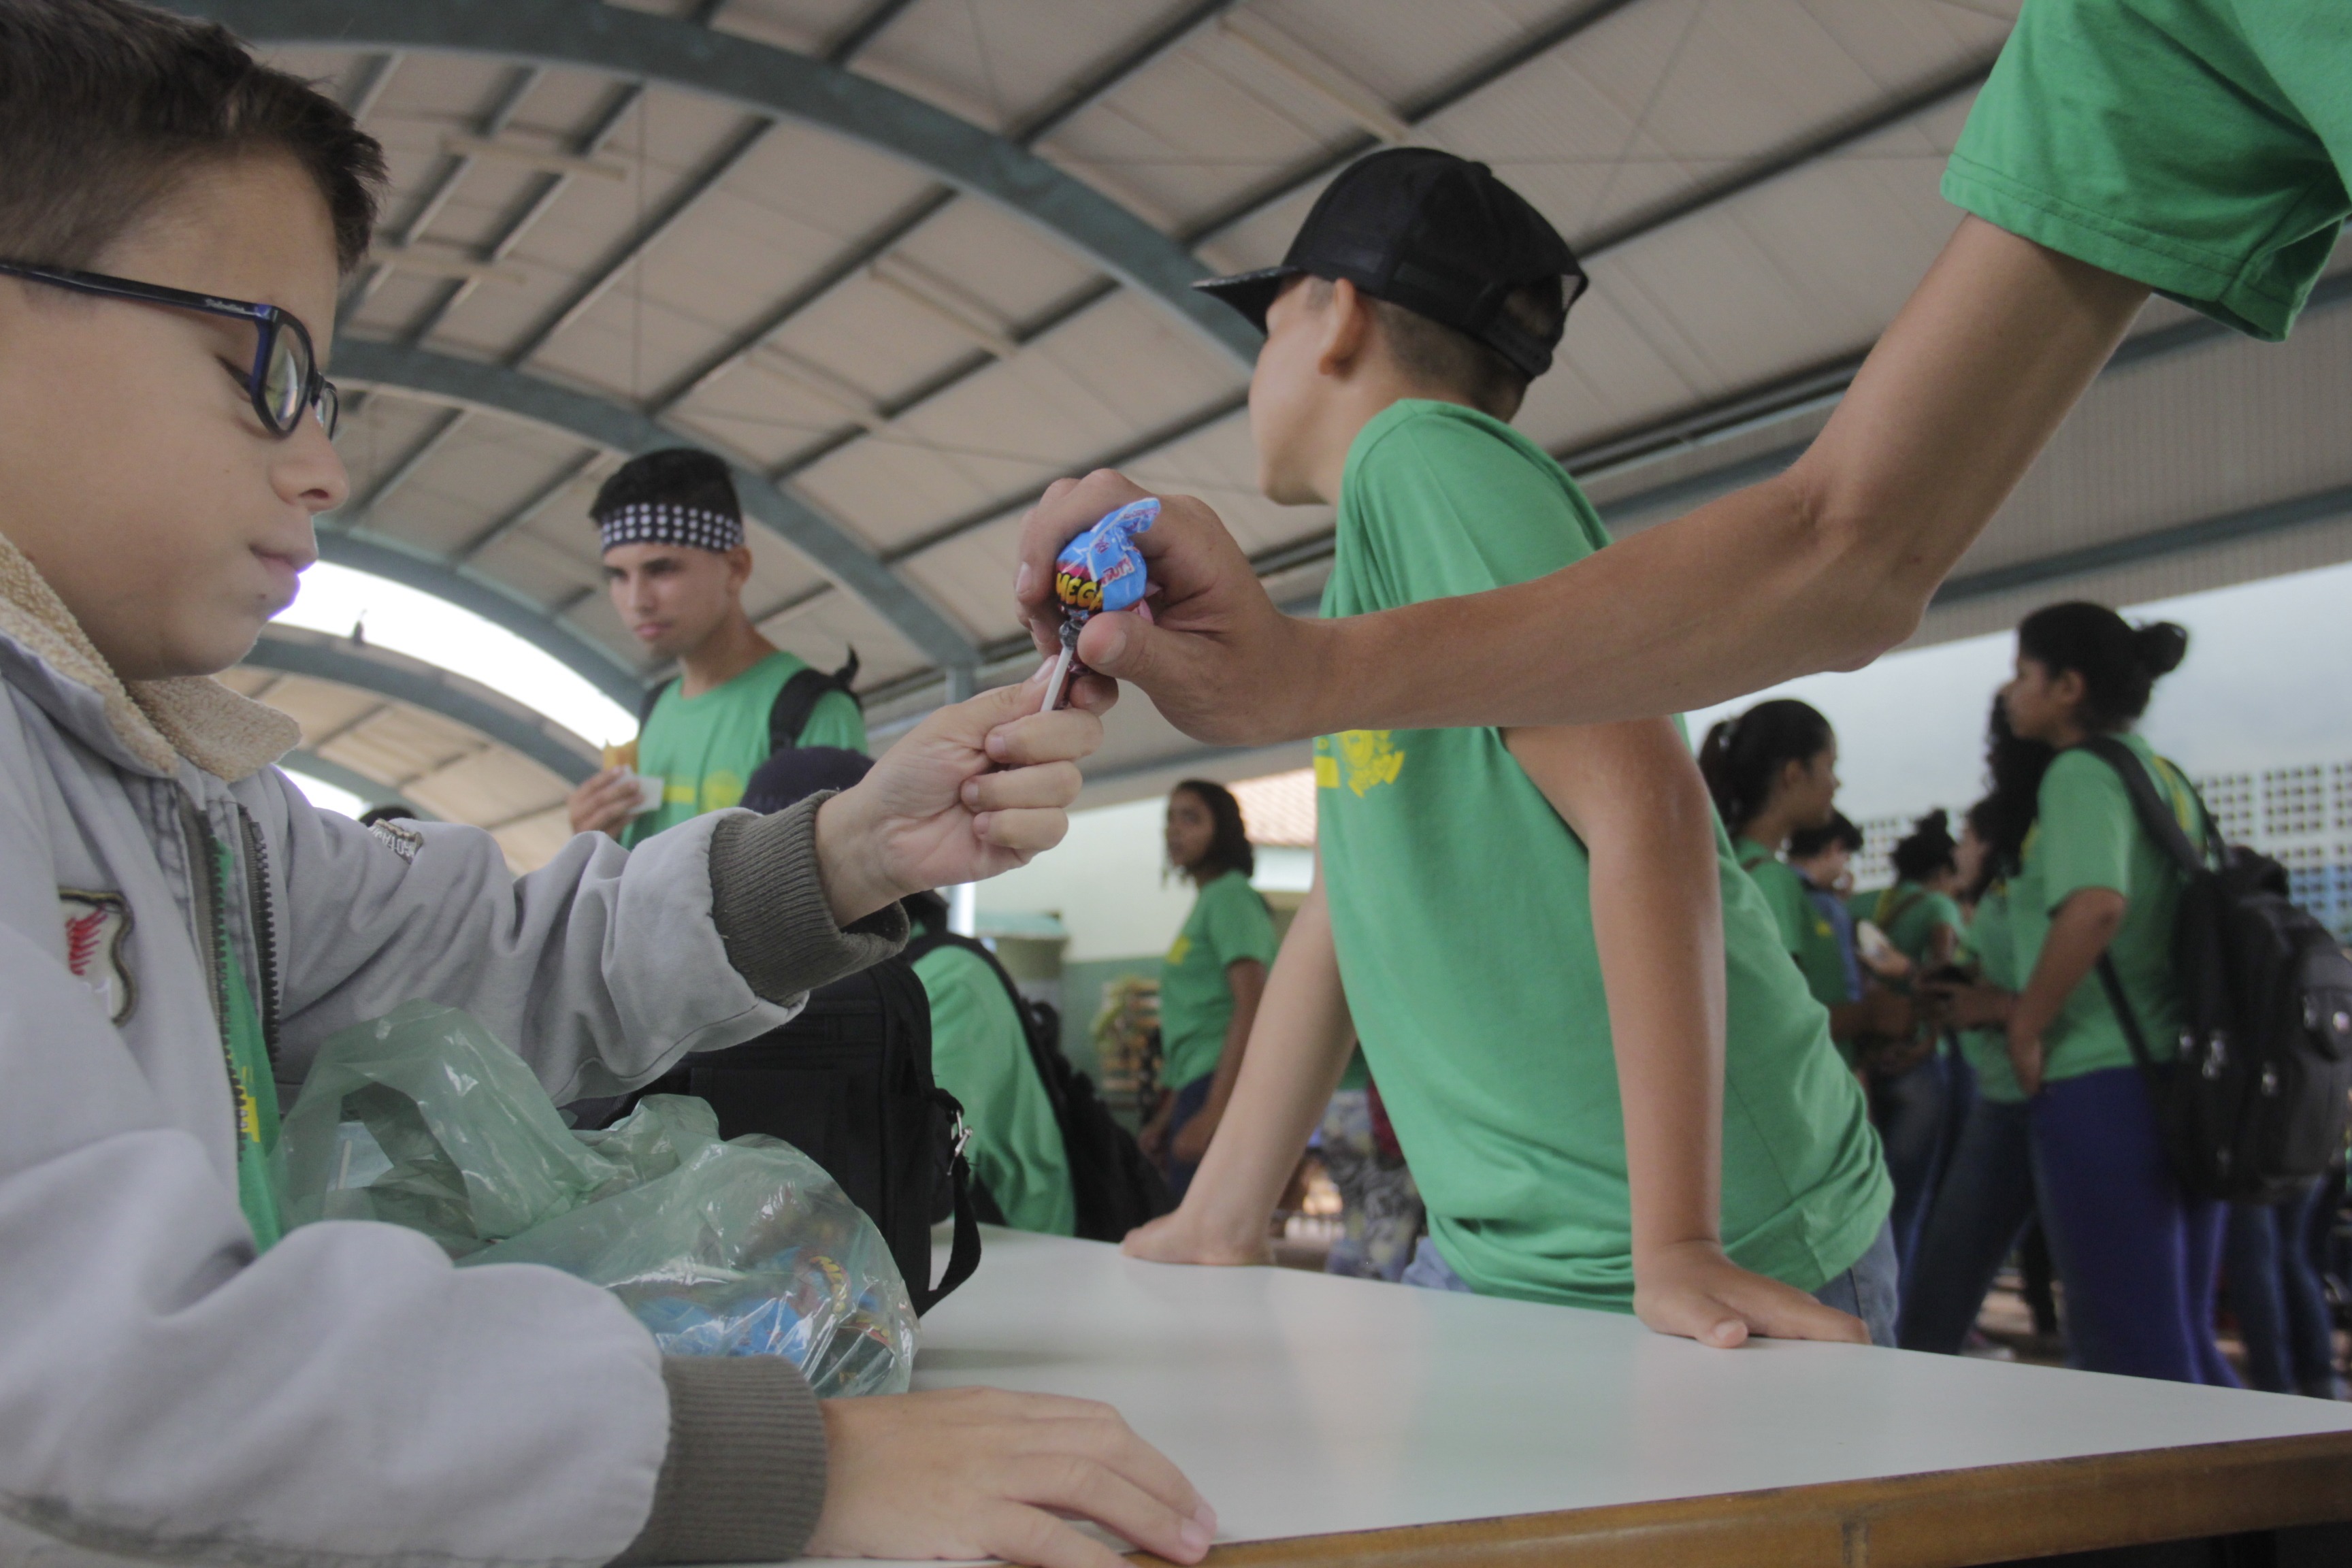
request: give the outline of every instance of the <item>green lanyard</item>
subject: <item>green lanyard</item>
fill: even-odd
[[[236,866],[228,845],[213,841],[215,965],[221,978],[223,1045],[236,1110],[238,1148],[238,1192],[240,1205],[254,1234],[258,1250],[267,1251],[285,1231],[271,1165],[278,1140],[280,1121],[273,1072],[257,1009],[227,933],[228,889],[236,885]]]

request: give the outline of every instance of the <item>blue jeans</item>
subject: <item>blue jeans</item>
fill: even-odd
[[[1899,1342],[1903,1349],[1958,1354],[2000,1268],[2035,1212],[2030,1147],[2031,1113],[2028,1103],[1977,1099],[1969,1108],[1928,1216],[1904,1289]]]
[[[2258,1390],[2335,1398],[2332,1332],[2324,1291],[2308,1245],[2310,1216],[2326,1183],[2317,1180],[2300,1195],[2273,1205],[2231,1205],[2223,1252],[2226,1295],[2243,1332],[2250,1380]]]
[[[1941,1169],[1945,1150],[1950,1086],[1944,1058],[1932,1057],[1898,1076],[1871,1080],[1868,1094],[1871,1117],[1879,1132],[1895,1193],[1890,1216],[1895,1250],[1904,1279],[1907,1281]]]
[[[2122,1066],[2047,1084],[2031,1104],[2033,1171],[2042,1220],[2064,1296],[2070,1362],[2079,1369],[2230,1387],[2240,1385],[2215,1342],[2213,1326],[2225,1205],[2188,1195],[2175,1175],[2163,1151],[2155,1106],[2137,1068]]]
[[[1179,1163],[1173,1159],[1172,1152],[1175,1137],[1205,1106],[1215,1077],[1213,1073],[1202,1075],[1179,1088],[1174,1093],[1174,1107],[1167,1130],[1169,1153],[1163,1163],[1163,1172],[1168,1181],[1172,1197],[1181,1202],[1197,1169],[1197,1163]]]
[[[1897,1268],[1891,1227],[1885,1225],[1861,1259],[1814,1293],[1818,1301],[1862,1319],[1869,1329],[1874,1345],[1894,1346],[1897,1302]],[[1430,1237],[1420,1237],[1413,1258],[1402,1276],[1403,1285],[1467,1293],[1472,1289],[1446,1262]]]

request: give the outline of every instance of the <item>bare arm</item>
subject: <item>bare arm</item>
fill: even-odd
[[[1172,1263],[1241,1264],[1267,1261],[1266,1228],[1274,1208],[1311,1132],[1344,1072],[1356,1037],[1340,978],[1319,867],[1316,886],[1292,923],[1267,984],[1220,1133],[1211,1144],[1179,1210],[1130,1234],[1124,1246],[1129,1255]]]
[[[2127,906],[2125,895],[2106,888],[2081,888],[2068,897],[2053,916],[2032,973],[2011,1011],[2008,1026],[2010,1056],[2021,1089],[2031,1097],[2042,1088],[2044,1061],[2042,1037],[2078,985],[2087,977],[2119,931]]]
[[[1636,1314],[1652,1329],[1728,1348],[1756,1332],[1778,1337],[1867,1341],[1862,1323],[1794,1289],[1738,1268],[1722,1252],[1719,1221],[1727,1003],[1720,886],[1712,807],[1689,752],[1670,721],[1643,720],[1587,729],[1521,728],[1505,735],[1511,752],[1589,849],[1593,932],[1601,963],[1622,1108],[1632,1212]]]
[[[1160,522],[1140,538],[1159,593],[1157,626],[1120,614],[1090,622],[1079,651],[1093,668],[1140,685],[1177,727],[1205,742],[1256,744],[1352,728],[1590,722],[1695,709],[1809,672],[1861,667],[1910,633],[1937,585],[1977,537],[2107,358],[2147,296],[2144,287],[1968,218],[1874,349],[1827,427],[1793,468],[1541,579],[1499,590],[1325,623],[1278,615],[1214,514],[1196,501],[1167,497]],[[1111,507],[1141,492],[1108,471],[1050,490],[1025,527],[1018,596],[1043,647],[1051,638],[1051,559],[1061,544]]]
[[[1224,972],[1234,1000],[1233,1013],[1207,1099],[1202,1109],[1177,1135],[1172,1152],[1178,1163],[1197,1163],[1209,1145],[1231,1098],[1267,977],[1266,965],[1255,958],[1244,958],[1229,964]]]

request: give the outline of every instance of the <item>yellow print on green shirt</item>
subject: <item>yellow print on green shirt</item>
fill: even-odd
[[[1331,738],[1318,739],[1315,777],[1318,787],[1339,787],[1344,763],[1344,783],[1360,798],[1377,785],[1395,783],[1407,753],[1392,746],[1391,730],[1341,731],[1336,738],[1340,754],[1337,757],[1328,754]]]
[[[1192,944],[1189,935],[1180,933],[1173,942],[1166,956],[1165,962],[1171,965],[1181,965],[1189,954]]]

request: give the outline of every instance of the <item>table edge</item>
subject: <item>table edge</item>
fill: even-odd
[[[1345,1533],[1232,1542],[1213,1551],[1206,1568],[1347,1564],[1350,1568],[1439,1568],[1468,1562],[1591,1568],[1746,1568],[1762,1561],[1785,1568],[1956,1568],[2034,1556],[2352,1520],[2352,1430],[2089,1456]],[[1138,1553],[1139,1564],[1163,1561]]]

